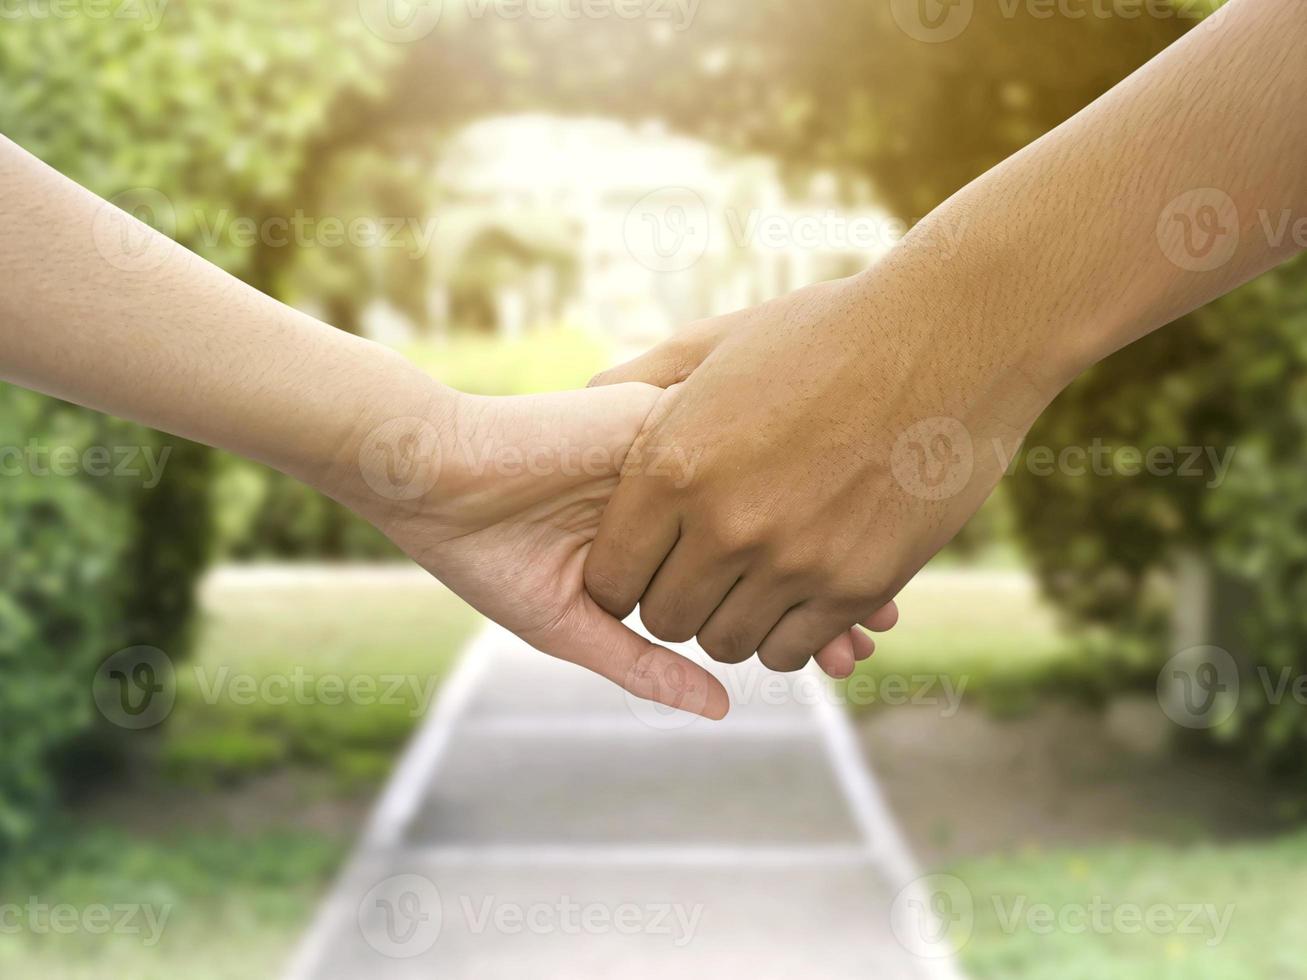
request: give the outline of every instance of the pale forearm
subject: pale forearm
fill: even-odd
[[[421,400],[440,395],[439,389],[395,353],[327,326],[272,299],[121,213],[0,137],[0,378],[254,458],[318,485],[343,448],[369,425],[374,392],[413,390],[413,414],[423,414]]]
[[[114,214],[106,233],[103,203],[0,138],[0,378],[260,459],[310,483],[356,510],[469,603],[540,649],[593,670],[640,696],[720,719],[729,707],[725,690],[702,666],[651,644],[599,609],[584,593],[581,577],[583,558],[620,467],[661,393],[642,386],[521,399],[467,399],[439,385],[395,353],[327,327],[252,290],[197,257]]]
[[[1089,364],[1263,272],[1303,248],[1301,221],[1307,216],[1307,24],[1300,0],[1234,0],[1226,9],[1073,118],[958,193],[924,224],[890,265],[931,272],[946,290],[956,284],[958,313],[1000,336],[1002,344],[1028,358],[1026,368],[1060,386]],[[921,249],[946,256],[942,262],[921,262]]]

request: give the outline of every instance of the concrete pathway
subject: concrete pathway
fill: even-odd
[[[711,978],[719,980],[814,977],[822,980],[952,978],[958,975],[947,954],[947,896],[928,894],[881,799],[841,707],[818,674],[773,675],[752,664],[731,670],[728,685],[736,705],[729,720],[715,725],[633,700],[600,678],[532,651],[505,631],[490,627],[474,642],[394,775],[357,850],[320,910],[289,974],[290,980],[549,980]]]

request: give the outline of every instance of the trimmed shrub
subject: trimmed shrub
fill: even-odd
[[[1269,765],[1301,768],[1307,741],[1307,714],[1293,697],[1269,697],[1277,679],[1307,675],[1307,258],[1302,257],[1104,362],[1064,393],[1035,425],[1025,445],[1061,449],[1098,440],[1106,447],[1171,452],[1190,461],[1185,473],[1036,476],[1020,467],[1008,484],[1015,505],[1018,528],[1046,590],[1075,622],[1091,626],[1086,658],[1103,689],[1154,685],[1159,667],[1183,645],[1215,645],[1231,653],[1243,674],[1236,714],[1210,732]],[[1194,607],[1198,622],[1176,621],[1176,609],[1185,609],[1183,566],[1197,559],[1208,591]]]
[[[139,644],[159,646],[175,656],[185,655],[194,581],[204,562],[207,539],[206,455],[199,447],[162,437],[149,430],[6,385],[0,385],[0,628],[0,745],[0,850],[25,839],[57,796],[55,753],[98,726],[101,746],[112,729],[97,713],[90,695],[98,664],[121,648]],[[151,478],[141,459],[146,451],[163,464],[163,478],[148,490],[142,484]]]

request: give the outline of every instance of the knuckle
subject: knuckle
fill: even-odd
[[[773,671],[783,673],[793,673],[805,667],[812,655],[812,651],[798,651],[794,649],[776,646],[759,651],[759,657],[764,666]]]
[[[856,582],[842,581],[836,581],[825,590],[826,603],[831,614],[851,614],[864,608],[873,597],[872,593]]]
[[[697,368],[701,360],[700,353],[693,345],[683,342],[678,342],[671,345],[666,352],[667,381],[678,382],[686,380]]]
[[[600,566],[587,565],[584,576],[586,590],[595,601],[608,612],[620,618],[624,618],[634,609],[635,599],[631,598],[621,578]]]
[[[753,641],[742,628],[730,626],[715,628],[709,628],[699,635],[699,644],[715,662],[727,664],[736,664],[741,663],[751,657],[755,651]]]
[[[657,638],[666,642],[685,642],[693,638],[694,632],[693,626],[688,624],[679,603],[674,600],[656,600],[641,603],[640,610],[641,621],[649,632]]]
[[[765,530],[757,521],[750,519],[742,519],[737,516],[717,517],[710,520],[707,530],[708,536],[716,552],[731,555],[741,555],[752,551],[760,545],[765,538]]]
[[[787,581],[812,581],[822,577],[825,571],[820,558],[809,552],[791,550],[779,553],[770,559],[769,564],[777,577]]]
[[[894,586],[889,576],[879,568],[873,567],[856,571],[841,578],[831,591],[832,598],[845,605],[865,606],[869,603],[874,603],[877,608],[892,596]]]

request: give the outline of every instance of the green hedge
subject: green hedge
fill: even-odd
[[[1195,447],[1233,455],[1225,474],[1207,458],[1193,475],[1034,475],[1020,466],[1008,485],[1017,513],[1017,526],[1046,590],[1072,619],[1090,627],[1085,655],[1103,689],[1155,683],[1158,669],[1181,645],[1216,645],[1230,652],[1243,672],[1236,715],[1209,733],[1265,762],[1302,770],[1307,740],[1307,711],[1290,696],[1272,705],[1262,676],[1307,675],[1307,256],[1106,360],[1057,399],[1032,430],[1025,447],[1086,446],[1096,439],[1112,447]],[[1180,587],[1177,571],[1188,556],[1197,556],[1213,589],[1199,623],[1173,623]]]
[[[10,386],[0,385],[0,646],[0,745],[0,852],[30,835],[57,796],[58,752],[94,730],[99,746],[114,732],[96,712],[90,693],[99,663],[119,649],[143,643],[162,648],[174,657],[186,654],[194,581],[204,562],[207,538],[207,453],[192,445]],[[148,448],[163,465],[163,477],[154,487],[140,455]],[[52,466],[55,452],[63,462]]]
[[[10,17],[0,32],[0,132],[104,198],[143,186],[164,195],[170,206],[155,215],[163,230],[223,267],[273,292],[281,288],[288,250],[237,248],[225,240],[207,241],[201,230],[234,218],[285,217],[314,204],[306,187],[327,147],[351,117],[337,109],[347,97],[376,93],[397,50],[368,32],[354,3],[173,0],[154,24],[132,16]],[[174,658],[185,656],[195,581],[209,549],[210,451],[16,389],[0,388],[0,449],[26,447],[31,439],[78,454],[92,446],[171,447],[162,483],[147,489],[139,478],[20,475],[0,478],[0,847],[25,839],[57,796],[61,773],[79,784],[112,741],[90,697],[92,675],[101,660],[127,645],[152,645]]]

